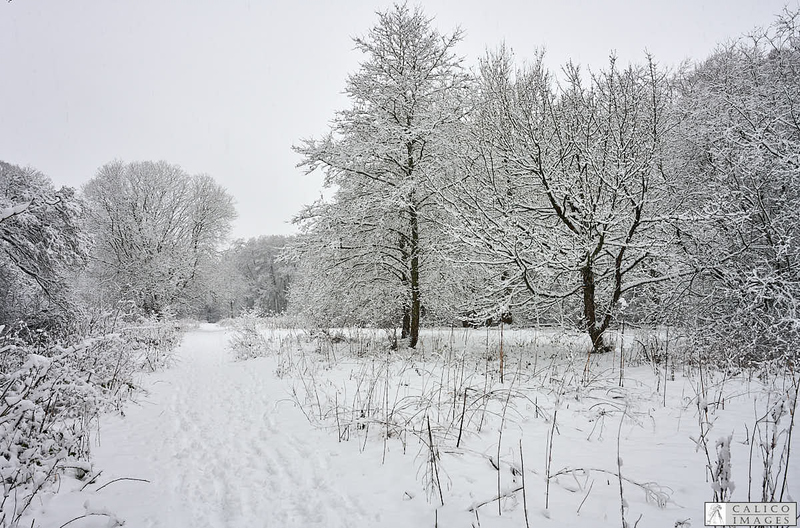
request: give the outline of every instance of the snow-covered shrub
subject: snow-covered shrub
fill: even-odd
[[[24,344],[17,334],[11,331],[5,325],[0,325],[0,372],[7,372],[17,369],[24,363],[25,353],[23,347]]]
[[[79,370],[88,374],[87,381],[104,389],[114,395],[119,395],[121,388],[133,389],[133,376],[137,369],[136,354],[120,334],[109,334],[96,337],[88,338],[79,345],[73,348],[68,358],[69,362]]]
[[[265,356],[269,349],[269,345],[268,341],[262,332],[263,319],[254,311],[249,311],[244,313],[233,322],[233,332],[231,336],[229,344],[235,354],[237,359],[242,360]]]
[[[796,299],[799,291],[794,280],[786,282],[787,288],[780,292],[741,287],[720,292],[717,288],[718,297],[714,298],[717,304],[706,312],[706,316],[700,320],[692,336],[692,345],[698,352],[701,360],[728,367],[745,368],[754,368],[767,372],[774,370],[780,372],[800,358],[800,319]]]
[[[154,370],[166,364],[180,339],[181,327],[171,322],[148,320],[117,323],[115,332],[84,338],[75,345],[65,346],[46,341],[33,342],[15,331],[0,331],[0,478],[4,492],[0,501],[0,528],[14,527],[37,493],[47,489],[63,471],[71,471],[80,479],[89,471],[89,428],[101,411],[118,408],[136,387],[135,375],[142,370]],[[112,330],[109,325],[100,325],[97,330]]]
[[[66,470],[74,471],[76,477],[81,478],[89,472],[89,432],[92,421],[96,418],[106,399],[107,391],[92,381],[92,371],[82,369],[75,356],[90,345],[80,346],[63,350],[49,358],[31,353],[21,367],[9,373],[0,373],[0,476],[3,494],[0,504],[0,527],[14,527],[37,493],[54,482],[58,474]]]
[[[269,329],[301,329],[306,326],[305,321],[300,317],[285,313],[270,313],[265,317],[264,322]]]
[[[180,341],[181,335],[181,326],[177,324],[149,319],[145,319],[137,324],[127,326],[121,331],[122,337],[136,355],[139,368],[150,371],[155,371],[168,366],[172,359],[172,352]]]
[[[54,344],[57,340],[45,329],[30,325],[26,320],[7,325],[0,325],[0,372],[9,372],[20,368],[25,362],[29,354],[33,353],[48,356]]]

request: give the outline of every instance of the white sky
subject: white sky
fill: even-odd
[[[232,235],[242,237],[294,232],[290,217],[321,194],[321,177],[304,175],[294,167],[299,160],[290,147],[304,137],[323,135],[333,114],[349,104],[342,93],[347,74],[358,68],[359,54],[353,50],[351,36],[362,35],[377,21],[374,12],[390,6],[392,1],[123,0],[3,0],[0,4],[0,160],[36,167],[60,185],[82,186],[105,163],[117,158],[126,161],[163,159],[193,173],[208,172],[236,198],[239,216]],[[685,58],[702,59],[721,41],[769,23],[785,4],[785,0],[527,0],[490,2],[486,0],[435,0],[419,2],[441,31],[448,32],[459,24],[467,33],[459,51],[471,66],[487,47],[506,41],[520,61],[532,57],[537,47],[546,47],[548,64],[555,68],[569,59],[595,68],[604,66],[610,51],[615,49],[622,64],[643,59],[645,48],[662,64],[675,65]],[[790,0],[788,6],[797,8],[798,0]]]

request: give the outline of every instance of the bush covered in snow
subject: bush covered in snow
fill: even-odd
[[[0,477],[3,494],[0,500],[0,528],[15,526],[36,495],[55,482],[58,476],[67,471],[80,480],[91,471],[89,432],[101,412],[117,408],[136,388],[136,374],[142,370],[154,370],[167,364],[180,338],[180,327],[174,324],[147,320],[121,325],[117,332],[85,338],[75,345],[65,346],[54,343],[28,341],[16,331],[0,329],[0,349],[2,356],[0,375]]]
[[[241,360],[264,356],[268,353],[269,347],[269,342],[262,332],[262,326],[265,320],[258,315],[256,311],[248,311],[232,321],[233,332],[229,343],[237,358]]]
[[[80,346],[63,350],[51,357],[31,354],[20,368],[12,372],[0,374],[0,388],[2,395],[0,402],[0,475],[3,485],[0,526],[13,526],[37,493],[54,480],[58,473],[71,468],[80,479],[89,471],[89,427],[108,398],[108,392],[92,380],[94,372],[82,368],[81,362],[76,360],[90,345]]]

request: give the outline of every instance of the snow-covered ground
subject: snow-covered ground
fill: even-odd
[[[750,452],[754,430],[766,434],[768,423],[754,424],[781,392],[765,392],[760,383],[704,373],[703,385],[680,366],[665,373],[646,364],[626,367],[623,386],[619,386],[618,358],[609,354],[591,365],[589,378],[583,378],[585,355],[555,354],[525,331],[507,332],[504,342],[508,356],[503,384],[499,378],[497,357],[498,329],[426,334],[424,349],[413,355],[401,351],[385,358],[357,355],[359,344],[353,340],[313,345],[296,333],[269,332],[274,355],[237,362],[228,345],[230,331],[209,324],[187,333],[172,369],[145,377],[147,392],[125,408],[124,416],[108,415],[101,421],[94,449],[94,467],[101,472],[91,484],[64,479],[62,493],[42,496],[21,525],[53,528],[89,513],[66,526],[83,528],[120,525],[132,527],[290,527],[525,526],[526,508],[529,526],[621,526],[620,473],[627,522],[641,526],[703,526],[703,503],[713,498],[698,418],[713,425],[706,435],[712,468],[717,462],[716,440],[731,435],[732,500],[747,500],[749,478],[754,500],[760,500],[762,465],[758,445]],[[799,463],[790,462],[786,500],[798,495]],[[784,430],[792,417],[786,412],[776,431]]]
[[[103,471],[96,483],[80,493],[60,493],[27,516],[37,518],[36,526],[58,526],[73,518],[89,512],[108,512],[130,527],[188,527],[415,526],[422,522],[419,509],[407,508],[402,500],[404,486],[414,486],[414,473],[403,475],[360,460],[356,444],[339,444],[336,438],[311,426],[300,409],[287,400],[286,383],[275,378],[275,360],[267,358],[235,363],[227,349],[226,332],[214,326],[206,326],[188,334],[180,348],[175,368],[149,376],[147,383],[148,394],[126,408],[124,416],[108,416],[102,421],[94,450],[94,466]],[[92,516],[70,524],[81,527],[114,525],[109,516]],[[96,492],[100,486],[117,478],[148,480],[120,480]]]

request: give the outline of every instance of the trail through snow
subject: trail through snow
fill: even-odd
[[[131,480],[116,481],[90,498],[92,508],[107,508],[132,527],[265,527],[414,526],[422,521],[403,499],[404,485],[415,486],[356,454],[345,456],[358,447],[351,443],[339,444],[335,435],[314,429],[299,410],[288,400],[287,385],[274,377],[275,362],[268,358],[235,363],[227,349],[225,331],[209,324],[187,334],[178,352],[177,365],[170,370],[150,376],[147,395],[126,408],[125,416],[104,418],[95,450],[95,466],[103,470],[102,483],[119,477],[145,479],[150,483]]]
[[[620,388],[612,355],[593,368],[600,374],[585,385],[577,381],[584,364],[565,352],[544,351],[550,366],[527,369],[520,361],[508,389],[489,384],[489,362],[481,359],[473,368],[435,356],[432,361],[398,359],[391,367],[392,386],[377,383],[391,371],[387,364],[371,359],[293,363],[292,376],[276,377],[295,343],[286,344],[282,364],[276,356],[236,362],[228,348],[228,333],[212,324],[186,333],[173,368],[143,377],[146,393],[126,405],[123,415],[104,415],[93,448],[95,473],[92,479],[64,479],[61,493],[43,494],[20,525],[47,528],[112,528],[121,520],[126,528],[240,528],[466,526],[523,527],[528,513],[533,527],[619,526],[623,513],[631,526],[641,520],[641,526],[690,526],[701,522],[704,503],[712,498],[706,463],[716,461],[714,441],[734,435],[731,450],[734,500],[747,500],[749,484],[759,494],[759,455],[752,456],[753,439],[767,438],[767,429],[753,437],[754,422],[785,396],[779,384],[764,386],[754,380],[707,373],[708,401],[721,402],[700,415],[699,380],[678,373],[667,381],[649,365],[626,366],[625,388]],[[312,425],[290,395],[295,388],[303,397],[306,411],[328,415],[331,399],[348,405],[379,405],[371,420],[379,424],[382,404],[393,413],[386,423],[404,424],[406,430],[433,416],[438,456],[435,468],[446,504],[439,505],[429,466],[429,448],[420,434],[395,434],[385,443],[382,428],[355,428],[349,441],[339,443],[336,432]],[[461,448],[453,448],[460,426],[451,394],[473,394],[468,410],[465,396],[461,415],[468,420]],[[788,497],[799,476],[794,457],[788,471]],[[521,485],[522,441],[525,445],[525,495],[513,492]],[[710,434],[708,456],[692,440]],[[521,350],[533,341],[525,329],[517,338]],[[623,479],[625,511],[620,509],[620,483]],[[705,431],[699,430],[700,419],[708,420]]]

